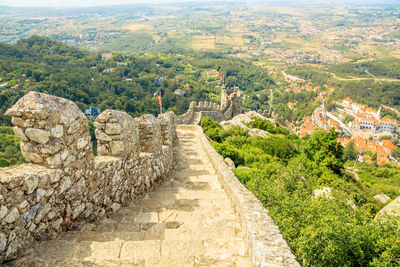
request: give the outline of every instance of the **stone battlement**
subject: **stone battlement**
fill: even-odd
[[[33,240],[56,235],[61,231],[85,221],[93,221],[110,211],[116,211],[133,199],[142,196],[154,186],[165,178],[173,165],[173,143],[176,138],[175,121],[175,113],[169,112],[156,117],[147,114],[135,119],[125,112],[110,110],[104,111],[95,121],[96,129],[95,133],[98,141],[98,157],[94,157],[87,119],[74,102],[65,99],[36,92],[30,92],[18,101],[6,114],[11,116],[15,134],[21,141],[21,150],[28,164],[15,167],[0,169],[0,263],[17,258]]]
[[[157,117],[147,114],[135,119],[123,111],[105,110],[95,121],[98,157],[94,157],[88,121],[73,101],[35,92],[30,92],[18,101],[6,114],[12,116],[13,129],[17,137],[21,139],[21,150],[28,164],[0,169],[0,264],[16,259],[15,266],[48,262],[47,266],[93,263],[106,265],[110,262],[127,265],[172,260],[169,264],[181,263],[193,265],[197,258],[202,259],[205,265],[224,261],[227,265],[254,266],[299,266],[280,232],[262,205],[240,182],[218,153],[211,147],[200,126],[182,125],[178,127],[179,141],[175,142],[177,138],[176,125],[181,118],[196,122],[203,116],[225,119],[222,107],[210,102],[192,102],[187,113],[178,117],[171,111]],[[143,196],[168,176],[170,180],[128,209],[131,213],[121,208]],[[241,110],[241,100],[231,96],[228,110],[232,115]],[[92,224],[107,213],[119,211],[115,216],[109,214],[100,223]],[[30,246],[35,247],[30,251],[34,254],[21,257]],[[45,240],[58,236],[57,240],[38,242],[33,240]],[[79,240],[70,241],[79,232]],[[117,222],[106,218],[122,219]],[[175,165],[175,155],[179,159]],[[118,233],[109,229],[119,229]],[[68,233],[58,234],[69,229]],[[64,261],[59,263],[60,256]]]
[[[195,110],[196,111],[219,111],[221,110],[220,105],[217,104],[213,102],[209,102],[205,101],[201,102],[201,101],[197,103],[195,102],[193,103],[196,103]]]
[[[221,90],[221,105],[212,102],[202,101],[197,103],[196,101],[192,101],[187,112],[177,117],[177,124],[199,124],[202,117],[207,116],[217,121],[230,120],[235,116],[242,113],[243,94],[239,88],[227,88],[223,87]]]

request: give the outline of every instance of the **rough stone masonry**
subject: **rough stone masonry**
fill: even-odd
[[[139,118],[134,119],[124,112],[111,110],[104,111],[96,120],[96,136],[98,140],[98,156],[94,158],[87,120],[76,104],[69,100],[36,92],[29,92],[5,113],[11,116],[15,134],[21,141],[21,150],[28,164],[15,167],[1,169],[0,176],[0,263],[17,258],[32,240],[54,235],[80,222],[93,221],[101,217],[108,211],[116,211],[133,199],[141,196],[166,177],[173,163],[173,145],[176,135],[174,113],[170,112],[161,115],[157,118],[151,115],[144,115]]]

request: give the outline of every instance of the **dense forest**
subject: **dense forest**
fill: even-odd
[[[371,197],[376,191],[382,193],[391,188],[365,188],[366,185],[358,183],[345,172],[344,148],[337,141],[337,134],[333,131],[327,132],[321,131],[302,139],[286,130],[259,118],[248,126],[270,131],[268,138],[250,137],[247,131],[236,126],[226,130],[217,122],[205,117],[200,123],[206,135],[213,140],[212,145],[222,156],[232,158],[237,168],[233,171],[238,178],[265,206],[302,266],[400,266],[400,231],[398,219],[374,220],[375,213],[382,207]],[[368,170],[372,176],[378,173],[397,174],[394,183],[399,183],[399,171],[391,166],[379,167],[370,166]],[[317,194],[318,190],[324,189],[325,193]],[[392,197],[399,196],[399,189]],[[363,170],[361,175],[366,175]]]
[[[203,53],[179,55],[175,54],[150,54],[144,53],[128,56],[117,54],[106,60],[101,60],[101,53],[93,54],[61,43],[47,38],[33,36],[26,39],[21,39],[14,45],[0,44],[0,83],[7,83],[7,87],[0,90],[0,115],[23,95],[30,90],[39,91],[66,98],[75,101],[82,110],[92,105],[99,105],[103,110],[109,108],[123,110],[135,116],[145,113],[156,114],[158,109],[156,102],[152,95],[158,90],[162,91],[164,108],[180,114],[186,111],[190,101],[219,100],[220,89],[216,87],[219,75],[225,75],[227,86],[238,86],[249,95],[273,85],[267,71],[244,60],[223,56],[212,53]],[[183,89],[186,93],[186,97],[181,97],[173,92],[177,89]],[[249,105],[259,105],[254,98],[250,98]],[[217,70],[216,76],[208,75],[207,71]],[[6,124],[7,120],[3,117],[2,124]]]
[[[171,110],[178,114],[185,113],[191,101],[220,101],[219,75],[224,75],[226,86],[239,86],[247,96],[245,103],[247,108],[258,109],[266,106],[268,97],[264,95],[262,102],[258,96],[258,92],[275,85],[267,71],[247,61],[212,53],[181,54],[161,53],[154,54],[142,53],[131,55],[116,54],[107,60],[102,60],[101,53],[92,53],[43,37],[33,36],[26,39],[21,39],[14,45],[0,44],[0,125],[11,126],[10,119],[2,114],[21,97],[29,91],[37,91],[63,97],[74,101],[83,111],[91,106],[99,106],[101,110],[110,109],[123,110],[135,117],[147,113],[157,115],[159,111],[157,101],[153,96],[156,91],[161,91],[164,110]],[[16,154],[19,145],[12,137],[9,129],[0,132],[0,138],[7,140],[0,149],[0,159],[2,166],[16,165],[21,162],[20,154]],[[174,93],[177,88],[185,92],[184,96]]]

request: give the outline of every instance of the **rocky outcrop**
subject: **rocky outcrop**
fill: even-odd
[[[30,92],[16,103],[6,114],[11,116],[16,136],[21,139],[21,150],[28,164],[10,168],[2,168],[0,174],[0,262],[15,259],[33,239],[56,235],[63,230],[86,221],[93,221],[110,211],[114,212],[134,198],[142,196],[154,186],[165,178],[173,165],[173,143],[176,137],[175,124],[175,116],[171,111],[156,118],[151,115],[144,115],[137,119],[133,119],[125,112],[106,110],[95,121],[99,157],[94,157],[87,121],[84,115],[74,103],[68,100],[35,92]]]
[[[248,131],[248,132],[250,136],[255,136],[266,137],[268,136],[268,132],[260,129],[253,128],[249,128],[246,124],[248,124],[252,122],[254,117],[259,118],[266,120],[270,120],[271,122],[275,124],[275,122],[271,119],[266,118],[258,113],[254,111],[250,111],[244,114],[240,114],[231,119],[232,120],[223,121],[220,123],[224,129],[227,129],[232,127],[233,126],[238,126]]]
[[[378,202],[382,204],[386,204],[387,202],[391,200],[392,199],[388,196],[384,194],[377,194],[379,195],[375,195],[373,198]]]
[[[394,216],[399,217],[400,215],[400,197],[397,197],[397,198],[388,204],[384,207],[376,214],[375,219],[384,219],[389,216]]]
[[[322,197],[328,199],[332,199],[332,189],[329,187],[322,187],[324,188],[319,188],[314,190],[313,192],[313,196],[314,198],[318,198]]]
[[[235,169],[235,164],[231,158],[228,157],[224,159],[225,164],[231,169]]]

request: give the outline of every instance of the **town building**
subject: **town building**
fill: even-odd
[[[89,119],[96,119],[97,117],[101,112],[100,108],[97,108],[92,106],[88,109],[86,109],[84,115]]]
[[[398,125],[398,123],[394,120],[389,118],[385,118],[381,120],[380,121],[377,126],[378,126],[379,131],[387,131],[391,133],[393,133],[396,128]]]
[[[320,128],[316,126],[312,123],[311,118],[310,116],[306,116],[305,118],[304,116],[304,122],[300,129],[300,136],[303,137],[307,135],[312,135],[312,133],[316,130]]]
[[[101,59],[104,60],[106,60],[112,57],[114,55],[111,53],[104,53],[101,55]]]

